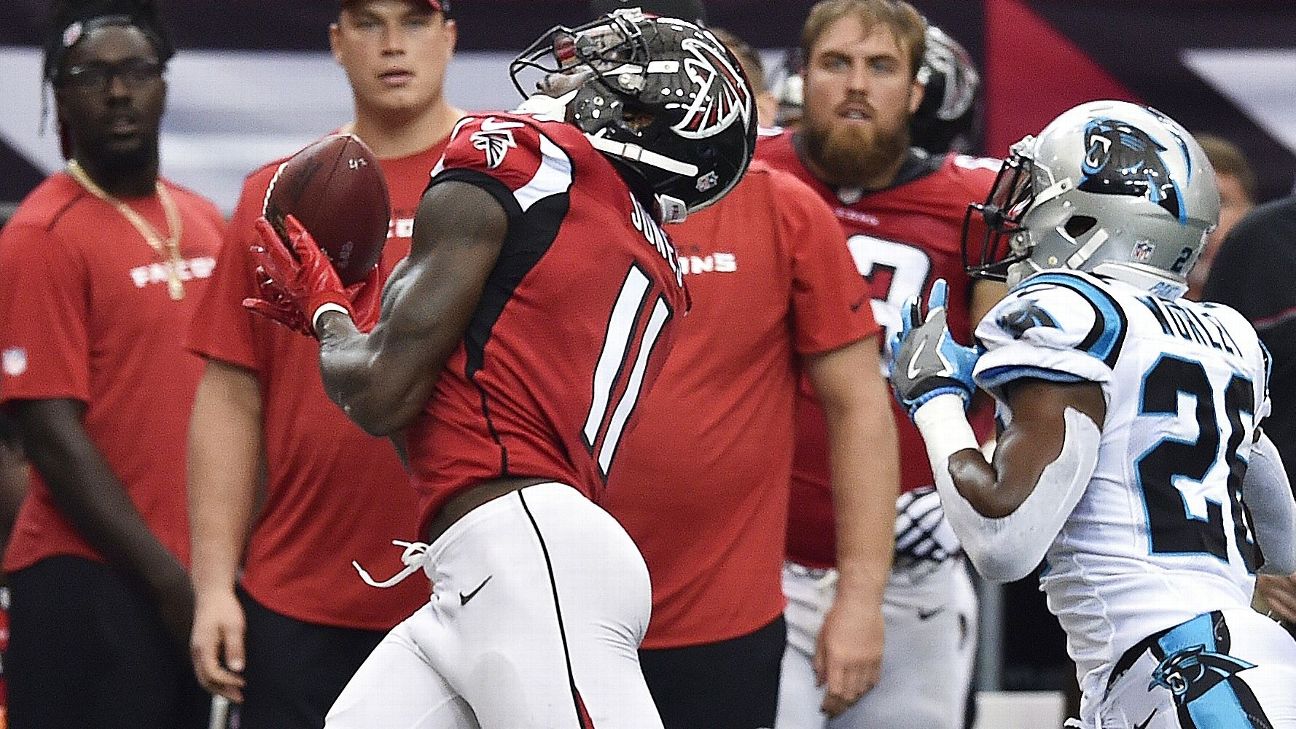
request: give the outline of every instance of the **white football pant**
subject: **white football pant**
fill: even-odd
[[[428,548],[423,567],[433,586],[431,600],[387,635],[344,689],[327,716],[326,729],[589,729],[662,729],[662,725],[639,668],[637,649],[649,622],[651,603],[648,570],[634,543],[613,518],[567,485],[544,483],[501,496],[475,509],[453,525]]]
[[[819,630],[835,596],[835,570],[811,570],[789,562],[784,568],[783,585],[787,600],[788,645],[783,658],[776,729],[962,729],[975,656],[978,600],[962,557],[948,558],[933,569],[932,563],[894,569],[885,591],[883,609],[885,637],[880,682],[847,711],[831,720],[819,710],[826,690],[816,684],[812,661]]]

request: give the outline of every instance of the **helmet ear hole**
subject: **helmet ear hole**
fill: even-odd
[[[1073,215],[1066,223],[1063,228],[1064,231],[1073,241],[1078,239],[1093,229],[1097,224],[1097,220],[1091,216],[1079,215]]]

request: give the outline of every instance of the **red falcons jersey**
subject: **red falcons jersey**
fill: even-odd
[[[462,342],[448,360],[424,413],[408,430],[408,446],[424,527],[451,495],[484,480],[509,476],[537,476],[570,484],[597,501],[616,460],[617,448],[669,350],[673,320],[685,313],[686,297],[675,251],[657,223],[611,165],[575,127],[559,121],[516,114],[466,117],[453,131],[442,164],[430,184],[453,180],[475,184],[493,195],[508,213],[507,237]]]
[[[927,296],[934,281],[941,277],[949,283],[948,325],[957,340],[971,343],[974,324],[969,318],[972,280],[963,267],[961,248],[962,223],[968,203],[984,201],[1000,166],[999,161],[951,154],[941,160],[931,160],[928,169],[886,189],[874,192],[829,188],[806,168],[797,153],[791,131],[760,139],[756,155],[774,167],[790,171],[812,187],[832,208],[844,230],[854,262],[871,289],[874,318],[885,330],[885,343],[900,329],[902,304],[915,295]],[[828,567],[834,563],[834,540],[825,419],[807,379],[802,377],[797,410],[797,443],[793,472],[788,554],[799,563]],[[899,436],[903,491],[933,484],[923,439],[902,409],[893,402]],[[988,432],[989,412],[978,424]]]

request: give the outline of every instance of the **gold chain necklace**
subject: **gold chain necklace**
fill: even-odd
[[[147,220],[127,204],[108,193],[95,183],[76,160],[72,159],[67,162],[67,171],[82,187],[96,197],[113,206],[141,235],[162,260],[167,269],[169,294],[172,300],[184,299],[184,288],[179,274],[183,263],[179,245],[183,225],[179,208],[166,187],[155,181],[155,189],[167,220],[168,235],[165,239]]]

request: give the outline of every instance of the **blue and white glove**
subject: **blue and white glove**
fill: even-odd
[[[977,349],[960,345],[949,333],[946,318],[948,286],[944,279],[938,279],[933,286],[928,300],[927,313],[923,318],[920,297],[914,296],[902,310],[902,331],[893,338],[891,344],[891,384],[897,399],[912,418],[921,405],[942,394],[955,394],[963,400],[965,409],[970,403],[976,388],[972,373],[981,352]]]

